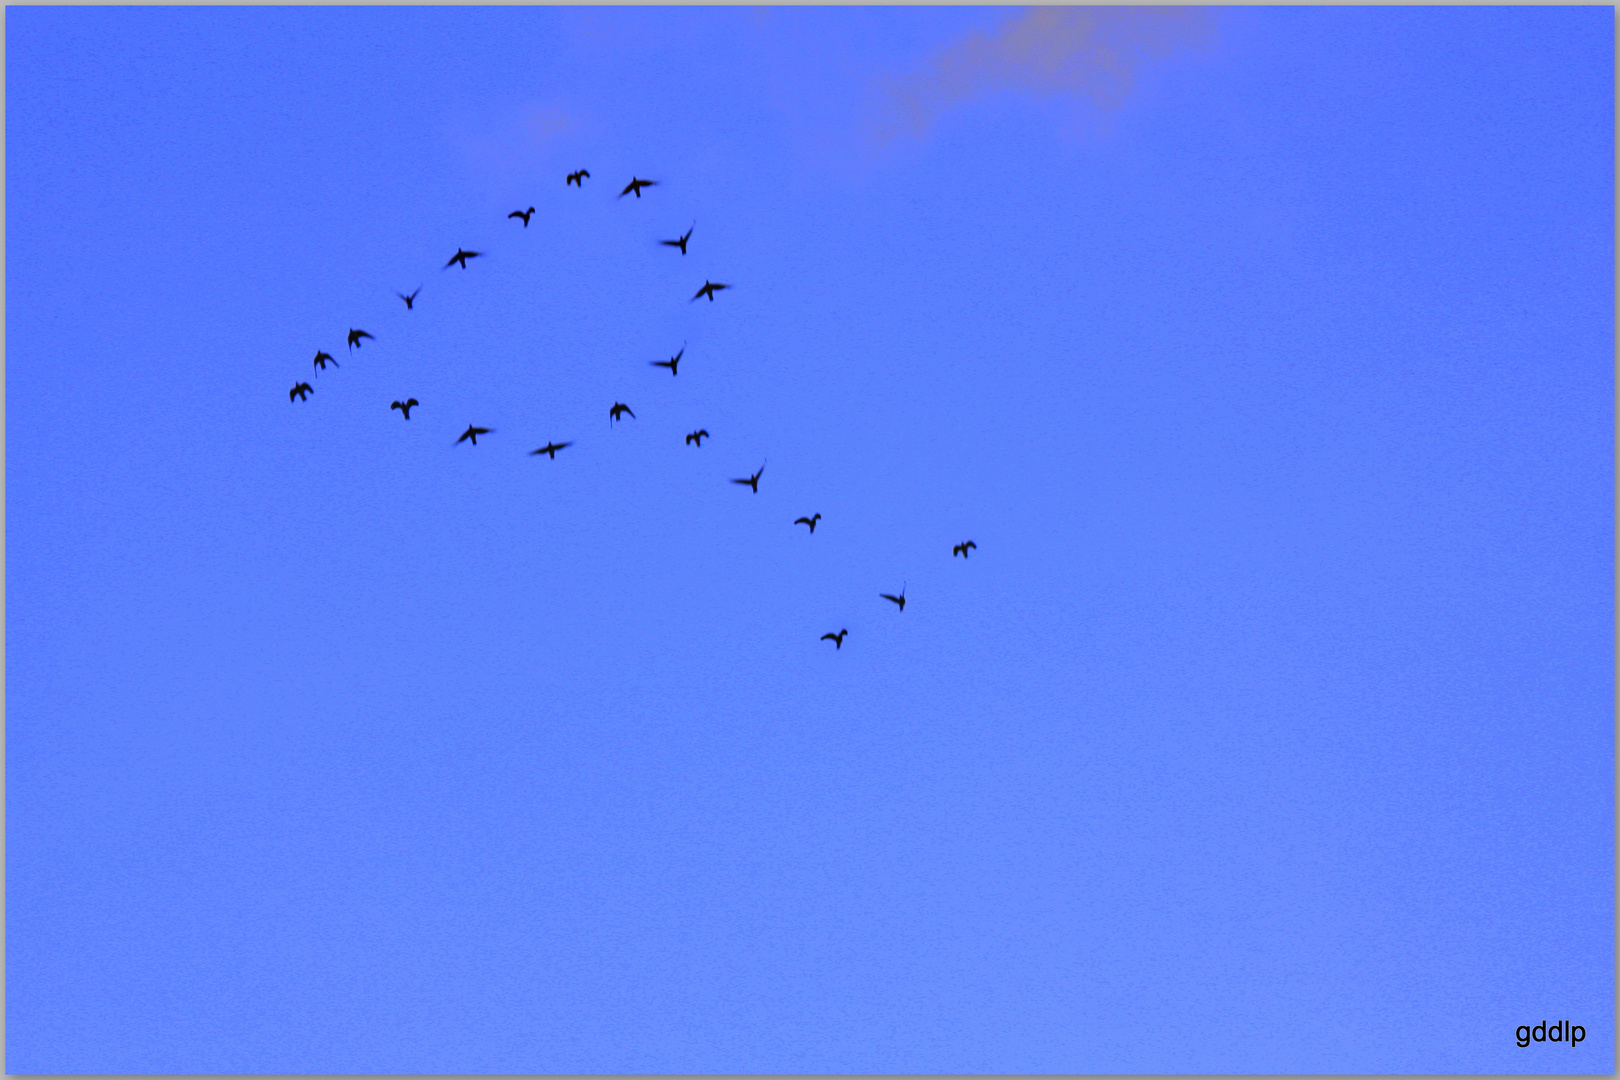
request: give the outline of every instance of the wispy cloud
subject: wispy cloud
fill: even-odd
[[[939,53],[919,71],[882,83],[883,106],[871,132],[881,141],[925,136],[949,108],[977,96],[1007,90],[1085,98],[1103,110],[1117,107],[1130,93],[1139,69],[1149,61],[1207,42],[1213,33],[1214,13],[1206,8],[1156,7],[1035,7],[1017,15],[992,34],[973,32]]]

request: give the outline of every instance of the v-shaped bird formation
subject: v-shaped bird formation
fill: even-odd
[[[659,181],[634,177],[615,198],[633,195],[639,200],[644,189],[659,185]],[[484,257],[486,252],[469,250],[459,247],[442,269],[458,265],[466,271],[469,260]],[[469,424],[455,441],[455,446],[467,441],[477,447],[479,436],[495,434],[492,428]],[[689,300],[693,301],[706,296],[712,304],[717,292],[733,288],[731,284],[716,283],[706,278],[703,285]],[[574,445],[574,441],[547,441],[546,445],[529,452],[529,456],[544,455],[555,462],[558,451]],[[686,256],[695,227],[689,227],[681,237],[659,241],[660,245],[678,249],[682,257]],[[367,340],[376,341],[375,336],[362,329],[350,328],[347,335],[347,346],[351,354]],[[288,395],[291,402],[308,401],[315,388],[308,381],[298,381]],[[614,402],[609,412],[611,426],[625,417],[635,419],[636,413],[625,402]],[[420,405],[416,398],[408,396],[390,403],[389,410],[399,410],[405,420],[411,420],[411,409]],[[732,484],[746,486],[757,496],[764,463],[749,477],[729,479]],[[330,353],[318,349],[312,362],[318,373],[339,364]],[[667,367],[674,377],[686,350],[684,343],[680,350],[667,360],[650,361],[651,366]],[[823,516],[818,512],[794,519],[793,525],[805,525],[812,537]],[[592,175],[586,169],[567,173],[564,184],[583,190],[583,181]],[[907,604],[905,586],[898,594],[880,593],[878,598],[892,602],[902,614]],[[701,428],[684,436],[686,445],[700,448],[711,433]],[[526,231],[537,208],[531,207],[509,213],[506,217],[519,219]],[[967,540],[952,546],[952,557],[967,558],[969,551],[978,548],[973,541]],[[839,652],[849,630],[841,628],[838,632],[822,634],[821,640],[832,640]],[[394,292],[410,311],[421,291],[420,286],[409,294]]]

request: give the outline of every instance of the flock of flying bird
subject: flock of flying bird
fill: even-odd
[[[465,271],[468,260],[482,256],[483,252],[466,250],[459,247],[443,269],[458,265]],[[733,286],[707,280],[691,298],[692,302],[705,295],[713,303],[715,293]],[[633,194],[639,199],[644,188],[657,185],[658,181],[633,178],[617,197]],[[361,346],[364,340],[375,340],[373,335],[363,330],[350,328],[346,342],[350,353]],[[491,429],[470,424],[455,443],[469,442],[477,446],[478,436],[493,433]],[[552,442],[531,452],[530,456],[545,455],[555,461],[557,451],[574,445],[570,442]],[[289,401],[306,401],[314,389],[308,381],[300,381],[289,392]],[[410,410],[420,404],[414,397],[391,402],[390,410],[400,410],[405,420],[410,420]],[[684,257],[693,230],[690,226],[685,234],[676,239],[659,241],[661,245],[677,248]],[[615,402],[610,410],[610,422],[616,423],[625,415],[635,419],[635,413],[624,402]],[[765,464],[749,477],[732,479],[730,483],[748,486],[756,495]],[[678,375],[678,366],[685,350],[684,344],[679,352],[666,361],[652,361],[652,366],[668,367],[673,377]],[[317,351],[312,365],[323,372],[329,364],[337,368],[337,361],[326,351]],[[567,174],[564,184],[581,188],[591,173],[583,169]],[[879,593],[880,598],[894,603],[900,612],[904,611],[906,599],[904,586],[899,594]],[[795,519],[794,524],[805,524],[812,536],[822,516],[820,512]],[[515,211],[506,216],[521,220],[526,230],[536,209],[532,206]],[[952,556],[966,557],[978,545],[969,539],[952,547]],[[705,428],[686,434],[685,443],[702,448],[702,440],[710,435]],[[842,629],[837,633],[823,634],[820,640],[831,640],[840,651],[848,629]],[[421,287],[409,294],[395,293],[411,311]]]

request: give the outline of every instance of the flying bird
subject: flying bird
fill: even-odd
[[[565,187],[570,184],[582,187],[582,178],[590,178],[589,171],[581,169],[567,175],[565,183]]]
[[[976,544],[970,540],[954,546],[952,550],[953,556],[960,555],[965,559],[967,558],[969,549],[976,549]]]
[[[348,334],[348,344],[351,350],[361,345],[361,338],[374,339],[374,336],[362,330],[351,329]]]
[[[530,218],[536,209],[532,206],[526,211],[514,211],[507,216],[510,218],[521,218],[526,229]]]
[[[636,417],[633,412],[625,403],[615,403],[610,410],[610,417],[612,421],[617,421],[623,413],[628,413],[632,419]]]
[[[293,387],[289,393],[289,400],[307,400],[307,394],[313,392],[313,388],[308,382],[300,382]]]
[[[391,410],[396,409],[401,410],[406,420],[410,420],[410,409],[418,405],[417,399],[409,398],[403,402],[396,400],[390,406]]]
[[[408,295],[400,293],[395,294],[406,303],[408,310],[414,310],[414,299],[420,291],[420,287]]]
[[[757,494],[757,486],[761,475],[765,466],[763,463],[761,469],[750,477],[745,479],[734,479],[730,482],[741,485],[749,485],[755,494]]]
[[[328,361],[335,366],[338,366],[334,358],[323,351],[318,351],[313,360],[313,365],[323,371]]]
[[[709,437],[709,433],[704,429],[699,430],[688,434],[685,438],[686,444],[690,445],[696,442],[697,446],[701,448],[703,437]]]
[[[659,182],[650,180],[643,180],[633,177],[633,179],[619,195],[619,198],[634,191],[637,198],[641,197],[641,189],[646,186],[654,186]]]
[[[531,452],[531,456],[543,454],[548,454],[554,461],[556,451],[572,445],[572,441],[559,444],[552,442],[546,446]]]
[[[903,586],[902,593],[898,596],[887,594],[880,594],[880,597],[896,603],[902,613],[903,612],[906,600],[905,595],[905,589]]]
[[[803,517],[796,519],[793,523],[797,524],[802,523],[807,525],[812,535],[818,522],[822,516],[819,512],[810,517]]]
[[[456,441],[456,445],[469,439],[476,445],[478,435],[490,433],[492,429],[470,426]]]
[[[478,257],[484,254],[474,251],[467,251],[458,247],[458,251],[445,265],[445,269],[459,262],[464,270],[467,268],[467,259],[473,257]]]
[[[712,302],[716,291],[733,287],[727,284],[712,283],[706,279],[705,286],[699,289],[690,300],[694,301],[699,297],[707,294],[710,301]]]
[[[837,649],[841,650],[842,641],[847,632],[847,628],[841,630],[836,634],[829,633],[822,636],[821,640],[833,640]]]
[[[686,233],[676,240],[667,240],[661,241],[662,245],[667,246],[678,247],[684,257],[686,253],[686,246],[693,230],[690,226]]]
[[[672,376],[678,374],[677,366],[681,358],[684,354],[684,344],[682,350],[667,361],[659,361],[651,362],[652,366],[662,366],[667,367],[672,371]]]

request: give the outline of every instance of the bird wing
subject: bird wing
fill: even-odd
[[[636,182],[634,180],[629,184],[620,193],[619,197],[629,193],[636,188]]]
[[[465,432],[456,440],[457,444],[463,441],[465,441],[473,435],[473,431],[470,429]]]
[[[397,409],[401,409],[404,407],[402,402],[396,400],[391,403],[390,410]]]
[[[359,337],[369,338],[374,339],[374,336],[362,330],[357,332]]]
[[[822,635],[821,640],[833,640],[837,641],[838,639],[837,635],[829,633]]]
[[[474,428],[473,430],[475,434],[484,434],[491,433],[492,429],[478,428]]]
[[[406,407],[413,407],[418,405],[419,403],[416,398],[409,398],[406,403]]]
[[[730,481],[735,484],[748,485],[752,482],[750,479],[734,479]]]
[[[635,418],[634,412],[627,405],[624,410],[626,412],[633,418]]]
[[[972,541],[968,541],[963,544],[964,550],[968,548],[976,548],[976,544]]]
[[[524,217],[523,211],[515,211],[507,215],[511,218],[520,218]]]
[[[667,240],[659,242],[663,245],[680,247],[681,241],[677,240]]]
[[[691,299],[694,300],[704,295],[708,288],[708,286],[703,287],[698,290]]]
[[[880,597],[892,601],[890,602],[900,603],[900,598],[890,594],[880,594]]]
[[[811,524],[810,519],[806,517],[800,517],[802,518],[795,519],[794,523],[800,523]]]

